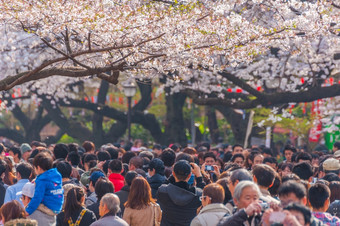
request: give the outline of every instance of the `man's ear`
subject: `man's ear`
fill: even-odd
[[[185,181],[188,182],[189,181],[192,174],[192,172],[190,172],[190,173],[186,179]]]
[[[304,206],[305,205],[307,204],[307,197],[303,197],[305,198],[302,198],[302,202]]]
[[[112,173],[111,169],[108,169],[108,173],[111,174]]]
[[[253,179],[254,183],[257,183],[257,179],[255,175],[253,175]]]
[[[234,199],[233,197],[233,199],[235,206],[238,206],[238,202],[235,197]]]

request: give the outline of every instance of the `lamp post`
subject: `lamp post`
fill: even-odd
[[[132,98],[136,93],[136,86],[132,79],[130,79],[128,80],[122,84],[124,89],[124,94],[127,98],[128,102],[128,112],[127,116],[128,132],[128,141],[132,140],[131,139],[131,102]]]

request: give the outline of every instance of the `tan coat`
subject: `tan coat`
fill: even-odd
[[[123,218],[130,226],[138,226],[142,225],[145,226],[149,226],[160,225],[161,220],[162,216],[162,212],[159,205],[157,204],[153,204],[143,209],[138,210],[129,208],[129,207],[125,208]]]

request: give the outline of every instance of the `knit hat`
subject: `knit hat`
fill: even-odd
[[[90,178],[90,182],[91,180],[94,187],[95,185],[95,184],[99,178],[105,178],[105,175],[100,171],[95,171],[91,174]]]
[[[326,160],[323,163],[323,169],[329,171],[339,170],[340,168],[340,164],[339,160],[332,158],[330,158]]]
[[[21,152],[23,155],[26,151],[27,152],[31,151],[32,148],[31,147],[28,143],[23,143],[20,147]]]

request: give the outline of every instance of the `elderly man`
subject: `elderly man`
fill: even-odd
[[[261,193],[259,187],[254,182],[250,181],[241,181],[236,185],[234,193],[234,202],[237,207],[237,211],[232,215],[227,215],[219,222],[218,226],[237,225],[260,225],[261,217],[262,207],[260,203],[260,197]]]
[[[120,209],[119,204],[120,206],[120,201],[117,195],[110,193],[106,193],[102,198],[100,202],[99,211],[99,213],[101,217],[101,219],[91,224],[91,226],[109,226],[107,225],[114,226],[128,226],[128,224],[122,219],[115,215],[117,214],[117,213]]]

